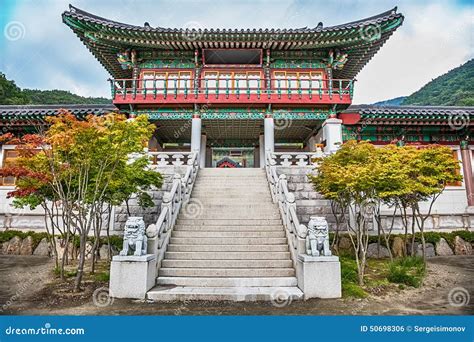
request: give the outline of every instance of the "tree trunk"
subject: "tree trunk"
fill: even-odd
[[[81,231],[80,234],[80,240],[79,259],[78,264],[77,273],[74,286],[74,292],[78,292],[80,291],[80,287],[82,280],[84,268],[85,260],[85,253],[86,243],[87,237],[85,232]]]

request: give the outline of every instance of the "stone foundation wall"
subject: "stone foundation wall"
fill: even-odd
[[[335,229],[335,219],[331,210],[330,201],[323,198],[323,196],[314,190],[312,185],[308,179],[308,175],[314,172],[314,168],[309,166],[307,167],[283,167],[279,166],[276,168],[278,176],[284,173],[287,177],[289,191],[294,193],[296,200],[297,212],[300,223],[307,225],[310,219],[310,216],[322,216],[326,217],[331,229]]]
[[[161,189],[152,191],[151,195],[155,204],[153,207],[144,209],[139,206],[136,197],[130,199],[129,204],[130,216],[143,216],[146,226],[156,222],[160,213],[162,199],[164,192],[171,190],[173,177],[177,173],[184,177],[186,170],[186,166],[169,166],[167,167],[158,168],[157,171],[161,173],[163,177],[163,185]],[[125,203],[120,206],[114,207],[114,217],[115,217],[112,231],[116,234],[119,234],[123,231],[125,223],[128,217],[127,208]]]

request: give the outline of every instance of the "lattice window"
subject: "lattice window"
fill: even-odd
[[[12,166],[14,165],[16,160],[18,157],[18,151],[11,149],[4,149],[3,154],[3,158],[1,166],[3,167]],[[14,186],[16,181],[15,177],[0,177],[0,186]]]

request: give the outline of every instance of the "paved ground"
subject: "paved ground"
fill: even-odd
[[[51,270],[53,265],[49,259],[37,257],[0,256],[0,301],[3,306],[2,314],[50,315],[54,314],[75,315],[344,315],[402,315],[406,314],[437,315],[444,314],[453,315],[462,314],[467,315],[474,314],[474,298],[467,305],[459,306],[451,305],[448,298],[450,292],[461,287],[474,296],[474,257],[438,257],[429,259],[428,268],[429,272],[421,289],[410,289],[389,293],[382,296],[371,296],[364,299],[313,300],[290,303],[282,307],[277,307],[268,302],[247,303],[219,302],[187,302],[151,303],[144,301],[122,300],[116,299],[111,303],[106,300],[96,305],[92,300],[94,289],[86,286],[86,291],[79,295],[70,295],[64,289],[52,287],[49,283],[53,280]],[[453,296],[459,300],[461,296]]]

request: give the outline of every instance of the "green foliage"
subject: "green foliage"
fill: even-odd
[[[117,250],[121,250],[123,245],[123,237],[121,236],[116,235],[112,235],[108,238],[110,239],[110,244],[116,248]],[[103,237],[101,241],[105,244],[107,244],[107,238]]]
[[[109,237],[110,241],[110,245],[115,247],[117,250],[121,250],[123,245],[123,237],[121,236],[116,235],[112,235]],[[70,238],[70,239],[72,243],[75,248],[79,248],[80,246],[80,237],[76,235]],[[100,237],[99,245],[107,245],[108,243],[107,237]],[[94,244],[95,240],[95,236],[87,236],[87,241],[92,244]]]
[[[33,240],[33,246],[32,244],[33,249],[35,249],[43,238],[48,238],[48,236],[46,232],[36,232],[30,231],[26,232],[15,230],[5,230],[7,231],[0,232],[0,243],[2,243],[8,241],[14,237],[17,236],[23,239],[29,236],[31,236]]]
[[[428,83],[419,90],[408,97],[401,103],[404,105],[433,105],[456,106],[474,106],[474,60],[470,60],[464,64],[435,79]]]
[[[0,105],[19,105],[28,104],[29,100],[28,98],[15,83],[14,81],[7,80],[4,74],[0,72]]]
[[[0,243],[6,242],[16,236],[20,237],[22,239],[26,238],[27,236],[31,236],[33,239],[33,249],[37,247],[40,241],[44,238],[49,238],[47,232],[38,232],[30,231],[26,232],[15,230],[8,230],[0,232]],[[116,248],[117,250],[121,250],[123,243],[123,237],[116,235],[111,235],[109,239],[110,239],[110,244]],[[74,247],[79,248],[80,244],[79,236],[75,235],[70,237],[70,241],[73,243]],[[100,237],[100,246],[108,243],[107,237]],[[93,244],[95,239],[93,236],[89,236],[86,240]]]
[[[424,233],[426,243],[431,243],[434,245],[439,242],[441,238],[444,238],[453,249],[454,247],[454,239],[457,235],[467,242],[474,243],[474,231],[460,230],[449,232],[435,232],[429,231]],[[404,234],[392,234],[389,238],[389,244],[391,245],[395,237],[399,237],[404,239]],[[378,235],[373,235],[369,237],[369,244],[378,242]],[[415,235],[415,242],[421,243],[421,233],[417,232]],[[342,250],[338,250],[339,255],[347,256],[350,255],[347,250]],[[384,239],[380,239],[380,245],[387,247]],[[412,234],[407,234],[407,240],[411,242]],[[348,239],[347,234],[343,234],[339,233],[339,238],[347,237]]]
[[[85,97],[74,94],[68,91],[62,90],[47,90],[27,89],[23,89],[22,93],[28,98],[30,104],[52,104],[50,105],[59,104],[112,104],[111,100],[106,98],[100,97]]]
[[[362,287],[358,285],[358,281],[357,266],[355,260],[349,257],[340,257],[341,267],[341,274],[342,292],[344,297],[365,298],[367,294]]]
[[[110,273],[106,271],[105,272],[101,272],[96,274],[94,274],[94,277],[95,281],[102,282],[108,282],[110,279]]]
[[[395,260],[389,264],[389,273],[387,278],[390,282],[395,283],[402,284],[418,288],[421,286],[424,276],[426,272],[426,266],[423,258],[419,257],[406,257]]]
[[[112,100],[100,97],[84,97],[70,93],[72,92],[61,90],[52,90],[20,89],[13,80],[8,80],[4,74],[0,72],[0,105],[11,105],[44,104],[110,104]]]

